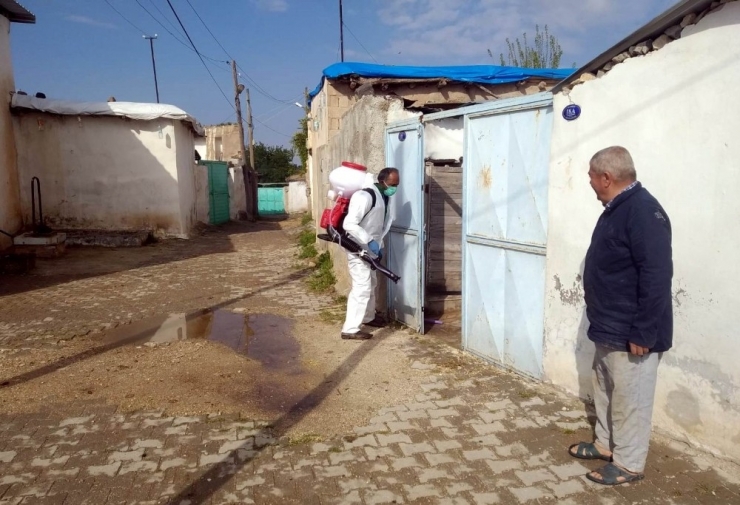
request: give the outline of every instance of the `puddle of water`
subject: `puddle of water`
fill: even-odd
[[[266,368],[294,374],[301,374],[300,357],[300,345],[292,335],[293,322],[288,319],[268,314],[246,315],[224,310],[210,311],[206,310],[188,314],[181,313],[151,318],[112,330],[106,334],[105,341],[109,344],[140,344],[148,342],[161,343],[180,341],[188,339],[205,339],[225,345],[238,353],[258,361]]]

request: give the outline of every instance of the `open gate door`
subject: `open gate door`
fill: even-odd
[[[551,96],[544,94],[510,102],[506,106],[465,117],[463,255],[463,346],[466,350],[509,368],[535,378],[541,377],[543,353],[549,157],[552,122]]]
[[[388,283],[388,307],[392,318],[422,333],[424,329],[424,235],[424,192],[423,141],[421,124],[417,123],[413,124],[386,128],[386,166],[398,168],[400,175],[400,184],[396,194],[390,198],[389,215],[394,221],[386,239],[388,267],[402,278],[397,284]]]

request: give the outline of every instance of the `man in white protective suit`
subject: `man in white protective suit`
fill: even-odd
[[[400,181],[399,171],[395,168],[383,168],[378,175],[376,184],[370,173],[363,189],[354,193],[351,197],[347,215],[344,219],[343,227],[358,243],[373,254],[382,259],[383,254],[382,245],[384,237],[390,228],[391,220],[388,216],[388,199],[395,194]],[[385,326],[384,320],[376,316],[375,307],[377,279],[375,271],[354,253],[348,253],[349,272],[352,280],[352,287],[348,297],[346,319],[342,329],[341,339],[366,340],[372,338],[373,334],[361,330],[361,326],[381,327]]]

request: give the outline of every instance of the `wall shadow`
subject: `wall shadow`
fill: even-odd
[[[362,343],[329,375],[317,386],[268,427],[262,429],[254,438],[280,438],[329,397],[369,354],[392,333],[390,329],[383,329],[376,333],[373,339]],[[178,505],[185,503],[196,505],[208,503],[212,495],[233,479],[236,473],[255,459],[259,454],[271,446],[254,447],[251,441],[246,441],[243,445],[224,455],[223,459],[168,501],[168,505]]]
[[[182,261],[204,256],[236,252],[231,236],[281,230],[280,224],[273,222],[259,221],[254,223],[240,222],[232,222],[217,226],[200,227],[199,232],[189,239],[168,239],[140,247],[112,248],[88,246],[69,246],[64,256],[49,259],[37,258],[35,269],[25,274],[0,274],[0,297],[13,295],[95,277]]]
[[[48,364],[44,366],[16,376],[5,379],[0,385],[1,388],[10,387],[39,378],[71,365],[102,354],[117,348],[146,341],[156,333],[167,319],[165,315],[149,321],[138,331],[125,338],[122,338],[64,358]],[[187,314],[185,320],[190,321],[199,317],[206,311],[214,311],[230,305],[236,302],[251,298],[271,289],[308,277],[312,271],[306,269],[301,271],[292,273],[279,282],[266,286],[246,295],[233,298],[217,304],[212,305],[204,309]],[[135,325],[138,323],[130,323]]]

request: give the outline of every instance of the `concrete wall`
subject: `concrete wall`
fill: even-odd
[[[244,186],[243,170],[239,167],[228,167],[228,183],[230,214],[230,220],[244,220],[246,217],[246,194]],[[210,192],[208,176],[208,167],[196,164],[194,174],[196,200],[195,205],[196,221],[207,224],[210,224]]]
[[[230,220],[242,220],[246,219],[246,193],[244,183],[243,171],[241,167],[229,167],[229,178],[228,182],[229,188],[230,216]]]
[[[660,368],[654,417],[655,428],[735,459],[740,459],[740,349],[737,336],[740,320],[739,262],[740,234],[736,225],[740,203],[735,192],[740,183],[740,114],[736,85],[740,80],[740,2],[733,2],[684,30],[681,38],[646,56],[630,58],[600,78],[575,87],[569,95],[583,109],[580,119],[566,123],[559,114],[571,101],[561,93],[554,96],[555,119],[551,153],[547,277],[545,373],[548,380],[584,397],[591,395],[590,374],[593,346],[587,339],[581,273],[592,230],[602,209],[588,184],[588,159],[598,150],[609,145],[625,145],[633,154],[639,179],[665,208],[673,223],[675,347],[664,355]]]
[[[240,145],[240,138],[238,124],[229,124],[227,125],[209,126],[205,128],[206,134],[206,156],[202,156],[202,159],[222,161],[228,161],[234,159],[240,159],[242,148]]]
[[[181,218],[180,223],[181,230],[179,234],[185,238],[196,222],[196,194],[195,181],[194,134],[191,128],[183,122],[177,121],[173,123],[177,165],[177,184],[179,191],[179,198]]]
[[[385,129],[387,123],[415,115],[404,110],[401,100],[372,96],[366,96],[358,100],[355,104],[342,118],[342,128],[330,139],[328,144],[314,150],[313,156],[314,172],[311,182],[312,212],[318,222],[324,208],[330,207],[332,203],[326,196],[329,189],[328,177],[330,172],[344,161],[349,161],[365,165],[371,173],[377,174],[385,165]],[[334,262],[334,268],[337,279],[337,290],[343,294],[347,293],[351,285],[348,273],[346,255],[343,249],[319,240],[318,247],[322,249],[330,249]],[[385,293],[383,276],[378,276],[381,281],[379,307],[383,306]]]
[[[5,17],[0,15],[0,229],[12,234],[19,230],[22,224],[16,158],[16,152],[14,132],[9,107],[11,92],[15,90],[10,48],[10,21]],[[0,233],[0,250],[8,247],[13,244],[10,239]]]
[[[195,207],[196,211],[196,218],[197,222],[208,224],[210,223],[210,202],[209,189],[208,166],[196,165],[194,171],[195,177],[196,203]]]
[[[206,155],[207,153],[207,143],[205,137],[194,137],[194,144],[195,152],[196,150],[202,159],[208,159]]]
[[[181,123],[172,120],[138,121],[112,117],[84,117],[62,116],[20,110],[14,114],[14,126],[17,143],[22,209],[25,224],[31,224],[31,202],[30,181],[33,176],[40,177],[45,218],[52,227],[76,229],[127,230],[150,229],[161,235],[186,236],[191,213],[191,205],[195,205],[195,183],[193,177],[193,135]],[[182,177],[182,189],[178,183]]]
[[[303,181],[293,181],[288,183],[285,193],[285,208],[287,213],[290,214],[307,212],[309,208],[307,193],[307,184]]]

